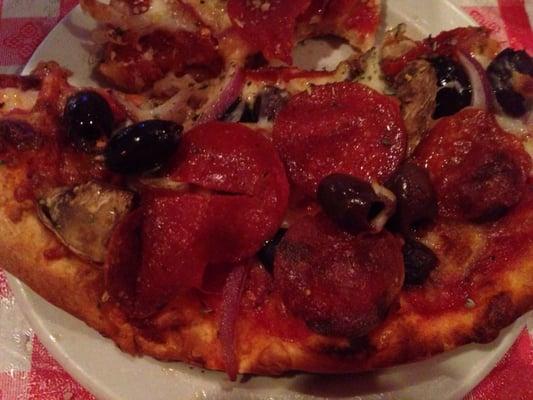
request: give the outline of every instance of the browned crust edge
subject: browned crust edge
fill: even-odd
[[[421,359],[472,342],[487,342],[493,340],[502,328],[533,307],[533,247],[519,261],[492,277],[489,283],[478,293],[476,306],[432,317],[422,316],[407,307],[400,307],[367,339],[355,342],[328,339],[315,335],[302,342],[284,340],[253,329],[250,322],[243,319],[239,321],[238,359],[241,373],[274,374],[295,370],[326,373],[359,372]],[[42,226],[31,211],[26,211],[16,224],[7,215],[6,210],[15,204],[12,194],[17,180],[17,173],[0,166],[0,196],[2,207],[0,215],[0,255],[4,269],[20,279],[48,301],[78,318],[114,341],[128,353],[149,355],[162,360],[180,360],[212,369],[224,369],[220,344],[217,337],[216,316],[203,313],[198,301],[186,294],[175,300],[179,307],[170,305],[159,321],[161,329],[148,331],[138,329],[126,321],[119,309],[105,301],[102,271],[74,256],[69,256],[53,261],[47,260],[43,255],[44,250],[58,245],[55,237]]]

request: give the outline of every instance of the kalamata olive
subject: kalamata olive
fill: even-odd
[[[64,109],[63,118],[67,131],[69,137],[72,142],[84,150],[89,150],[97,139],[103,136],[111,134],[113,128],[114,120],[112,111],[107,101],[99,94],[93,91],[81,91],[68,98]]]
[[[338,224],[343,229],[353,232],[371,230],[371,225],[372,219],[378,215],[385,207],[385,203],[375,192],[370,184],[355,177],[349,175],[336,173],[328,176],[322,179],[318,187],[317,196],[318,201],[326,214]]]
[[[258,253],[258,257],[263,264],[267,270],[272,271],[275,256],[277,248],[282,239],[287,231],[287,228],[280,228],[277,232],[272,238],[265,242],[264,246],[262,248]]]
[[[180,141],[183,127],[171,121],[159,120],[148,120],[124,128],[120,130],[112,136],[108,143],[104,153],[105,161],[107,168],[114,172],[125,174],[136,174],[156,169],[165,164],[175,151]]]
[[[420,242],[410,238],[406,238],[403,250],[405,272],[404,285],[419,285],[425,282],[429,276],[432,270],[436,268],[438,264],[438,259],[432,250]]]
[[[472,87],[467,75],[463,68],[451,58],[443,56],[438,56],[430,60],[437,74],[437,83],[439,88],[436,98],[436,108],[433,114],[433,118],[436,119],[446,116],[452,115],[464,108],[470,105],[472,97]]]
[[[523,115],[527,112],[526,103],[524,96],[513,88],[513,73],[516,72],[533,77],[533,58],[523,50],[515,51],[509,47],[498,54],[494,60],[490,64],[487,70],[488,77],[496,96],[497,100],[504,112],[514,117],[519,117]]]
[[[435,192],[430,181],[428,172],[423,168],[412,163],[406,162],[400,166],[398,170],[394,175],[385,185],[396,195],[397,206],[395,215],[390,219],[390,225],[396,229],[404,233],[410,232],[412,228],[422,223],[430,221],[434,219],[437,213],[437,201]]]
[[[286,103],[289,97],[287,92],[273,86],[267,86],[262,92],[259,98],[259,119],[265,119],[269,121],[273,121],[277,116],[283,107]]]

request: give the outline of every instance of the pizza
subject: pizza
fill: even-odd
[[[107,81],[104,88],[72,86],[69,72],[53,61],[41,62],[29,76],[0,75],[1,265],[53,304],[74,315],[116,343],[125,352],[226,371],[233,381],[239,373],[277,375],[292,371],[327,373],[361,372],[423,359],[471,342],[486,343],[533,306],[533,187],[531,183],[533,59],[522,50],[502,49],[485,28],[460,28],[421,40],[409,38],[403,25],[388,32],[377,50],[372,48],[380,21],[380,1],[312,0],[203,1],[111,0],[108,5],[94,0],[81,0],[82,7],[101,24],[93,38],[102,46],[97,72]],[[297,42],[322,35],[338,35],[353,47],[353,54],[330,70],[307,71],[292,63],[292,50]]]

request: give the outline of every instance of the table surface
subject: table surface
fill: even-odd
[[[68,373],[52,358],[34,334],[18,307],[8,287],[4,274],[0,269],[0,400],[94,400],[93,396],[72,379]],[[35,49],[53,27],[77,4],[78,0],[0,0],[0,73],[17,73],[27,61]],[[533,345],[528,329],[524,330],[513,346],[496,367],[464,400],[486,400],[507,399],[520,400],[533,399]],[[464,10],[477,22],[492,29],[498,39],[516,48],[523,48],[533,54],[533,0],[448,0]]]

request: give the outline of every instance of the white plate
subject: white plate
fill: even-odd
[[[148,357],[135,358],[119,351],[111,341],[104,338],[81,322],[46,302],[17,280],[9,277],[10,284],[19,304],[41,340],[54,357],[82,384],[102,400],[235,399],[299,399],[334,398],[374,400],[381,399],[460,399],[486,375],[514,341],[524,323],[519,320],[490,345],[470,345],[427,361],[356,376],[320,376],[303,374],[281,378],[256,377],[237,383],[230,383],[223,373],[204,371],[179,363],[160,363]],[[25,69],[27,73],[41,60],[54,60],[73,71],[72,82],[79,85],[95,83],[90,74],[95,64],[88,32],[94,24],[77,8],[55,28],[37,50]],[[458,26],[473,24],[471,20],[447,1],[391,0],[386,7],[386,23],[390,26],[404,21],[421,36]]]

